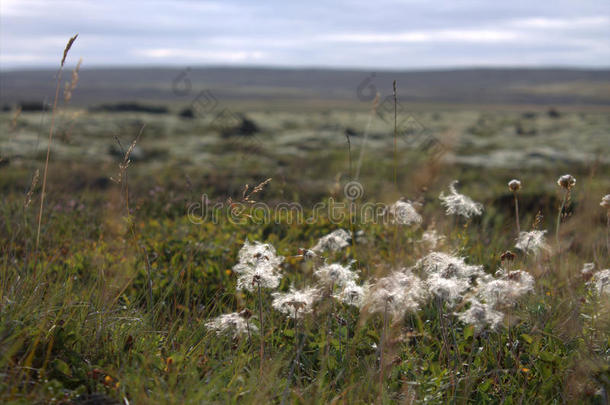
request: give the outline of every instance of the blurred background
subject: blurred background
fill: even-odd
[[[109,187],[109,179],[132,141],[143,131],[130,159],[143,193],[156,187],[173,190],[212,189],[222,195],[238,193],[243,184],[274,177],[271,197],[315,200],[338,190],[341,182],[358,177],[372,194],[415,194],[439,181],[443,188],[451,178],[478,178],[470,186],[484,198],[495,198],[478,171],[485,167],[490,179],[513,177],[515,170],[550,179],[563,170],[586,172],[610,165],[610,5],[607,1],[465,2],[385,1],[378,2],[340,1],[298,3],[233,1],[217,2],[189,1],[1,1],[0,50],[0,97],[1,113],[0,163],[19,175],[3,176],[6,188],[27,188],[32,176],[21,176],[39,165],[46,150],[46,141],[59,66],[67,39],[78,33],[62,72],[55,138],[52,148],[60,188],[79,190]],[[393,80],[397,82],[397,155],[395,160]],[[76,180],[66,179],[65,172],[77,168],[82,175]],[[397,167],[399,185],[391,180]]]

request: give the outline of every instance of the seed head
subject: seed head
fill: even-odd
[[[294,319],[300,315],[311,313],[313,310],[313,304],[320,298],[320,293],[318,289],[311,287],[305,288],[301,290],[297,290],[291,287],[289,293],[281,293],[277,292],[272,294],[273,298],[272,307],[281,312]]]
[[[508,182],[509,191],[516,192],[520,190],[522,186],[520,181],[516,179],[512,179],[512,180]]]
[[[264,244],[257,242],[250,244],[247,240],[238,255],[239,261],[232,269],[238,275],[237,288],[239,290],[245,289],[249,291],[255,291],[259,286],[262,288],[277,288],[282,277],[279,268],[284,259],[282,256],[277,256],[275,248],[269,244]]]
[[[567,190],[569,190],[573,187],[574,187],[576,183],[576,179],[571,175],[570,174],[566,174],[561,176],[560,176],[557,182],[558,186],[559,186]]]
[[[343,266],[337,263],[325,264],[314,272],[314,275],[319,279],[321,283],[327,286],[344,286],[351,282],[353,284],[358,277],[358,275],[347,266]]]
[[[326,235],[319,239],[318,243],[311,250],[316,253],[321,253],[325,251],[338,251],[350,245],[351,243],[351,234],[343,229],[338,229]]]
[[[422,219],[421,215],[417,213],[414,206],[412,202],[399,200],[387,208],[386,211],[390,216],[391,223],[408,226],[421,223]]]
[[[610,194],[606,194],[602,199],[600,203],[600,206],[607,209],[608,210],[610,210]]]
[[[457,192],[455,185],[459,182],[456,180],[450,184],[450,195],[445,195],[442,191],[439,197],[442,205],[445,207],[447,215],[460,215],[466,218],[470,218],[472,216],[477,216],[482,214],[483,208],[482,204],[475,202],[469,197]]]
[[[235,313],[224,314],[205,323],[206,328],[213,330],[219,335],[226,334],[232,334],[234,338],[247,333],[255,333],[259,330],[255,325],[247,323],[247,319],[250,317],[251,313],[245,310],[240,313],[234,312]]]
[[[505,251],[501,256],[501,261],[512,261],[515,259],[516,255],[510,251]]]
[[[348,282],[338,294],[333,295],[334,298],[342,302],[347,305],[356,306],[354,307],[360,308],[363,304],[365,298],[369,291],[370,287],[368,283],[363,284],[365,285],[360,286],[353,282]]]
[[[515,247],[520,250],[526,253],[532,253],[536,255],[542,250],[549,250],[550,248],[546,242],[544,236],[547,230],[534,230],[529,232],[520,232]]]

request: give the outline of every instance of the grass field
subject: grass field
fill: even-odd
[[[57,110],[38,242],[42,179],[51,113],[14,111],[0,113],[0,398],[4,403],[607,403],[610,388],[609,209],[599,203],[610,192],[610,116],[605,106],[399,104],[395,133],[393,105],[353,102],[337,107],[322,100],[280,107],[271,102],[228,102],[212,114],[181,118],[173,104],[167,114],[96,112],[74,104]],[[515,246],[520,232],[546,231],[542,239]],[[514,177],[523,183],[518,193],[518,224],[515,221],[515,195],[506,184]],[[317,242],[336,229],[347,231],[326,248]],[[569,92],[573,85],[533,88],[531,92]],[[469,217],[445,214],[448,208],[478,210]],[[557,184],[559,176],[570,173],[577,181],[566,188]],[[442,200],[453,180],[460,180],[453,200]],[[209,322],[226,313],[236,313],[231,320]],[[218,112],[228,111],[228,118],[218,119]]]

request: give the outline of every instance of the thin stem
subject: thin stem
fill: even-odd
[[[259,371],[261,378],[263,373],[264,351],[264,324],[262,307],[262,303],[261,286],[259,280],[258,285],[259,310],[259,315],[261,328],[260,335],[260,367]]]
[[[51,120],[51,126],[50,126],[45,165],[43,175],[40,204],[38,219],[36,242],[36,252],[38,252],[40,236],[42,217],[43,213],[44,201],[46,194],[46,186],[49,162],[50,158],[50,151],[54,132],[54,128],[57,106],[59,95],[59,91],[61,79],[61,74],[63,70],[63,64],[59,69],[57,75],[55,96],[53,106]]]
[[[380,366],[379,381],[379,396],[382,402],[383,400],[383,389],[384,367],[384,344],[386,336],[387,322],[387,316],[388,304],[386,300],[384,311],[384,318],[383,323],[382,336],[380,342],[380,361],[379,368]]]
[[[559,238],[560,226],[562,214],[569,194],[569,189],[566,189],[562,203],[558,213],[557,219],[556,230],[556,242],[559,253],[561,252],[561,250]]]
[[[519,212],[518,197],[516,192],[514,192],[515,208],[515,218],[516,222],[517,236],[519,236],[520,232],[520,227]]]
[[[606,214],[606,249],[608,252],[608,256],[610,256],[610,210],[608,210],[608,211]]]
[[[397,90],[396,79],[393,82],[393,88],[394,110],[394,165],[394,169],[393,176],[394,186],[398,185],[397,184],[397,151]]]

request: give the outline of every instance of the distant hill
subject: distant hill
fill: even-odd
[[[188,103],[207,88],[217,100],[319,100],[366,101],[376,90],[386,97],[391,94],[392,81],[397,79],[400,99],[407,102],[436,103],[499,104],[580,105],[610,105],[610,70],[546,69],[471,69],[424,71],[388,71],[376,72],[356,70],[245,68],[225,67],[182,69],[174,68],[115,68],[85,69],[81,71],[77,90],[72,98],[75,105],[91,105],[110,102],[143,101],[154,103]],[[0,72],[0,104],[12,104],[22,101],[38,101],[49,100],[53,97],[55,71],[47,70],[21,70]],[[70,72],[66,71],[63,76],[64,80],[70,79]],[[189,79],[190,86],[181,79]]]

